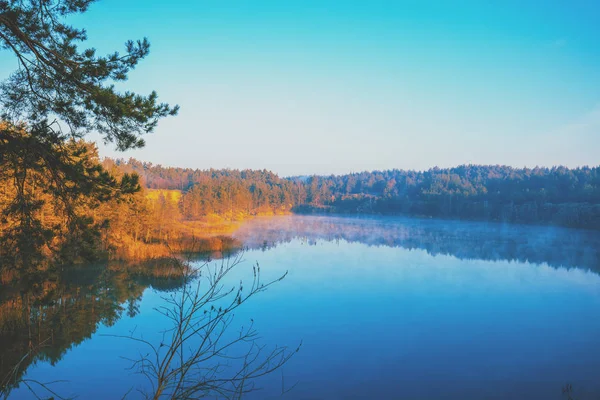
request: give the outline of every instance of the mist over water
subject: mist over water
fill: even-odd
[[[233,235],[246,245],[245,260],[230,276],[231,283],[252,277],[252,263],[259,263],[265,282],[289,271],[287,277],[237,310],[233,331],[253,319],[261,336],[260,343],[268,347],[303,344],[301,349],[282,370],[258,381],[262,390],[249,394],[248,399],[505,399],[509,398],[562,399],[561,387],[572,383],[577,399],[594,399],[600,397],[600,252],[600,235],[596,232],[545,227],[399,218],[370,218],[286,216],[248,220]],[[144,387],[144,380],[128,371],[123,356],[134,356],[138,350],[131,343],[100,335],[142,333],[146,338],[160,340],[159,331],[169,326],[152,308],[162,304],[160,285],[129,283],[122,278],[111,281],[105,278],[97,291],[89,282],[84,283],[91,294],[79,291],[72,304],[84,313],[55,311],[63,320],[102,311],[111,318],[89,318],[83,338],[72,332],[72,345],[61,343],[61,355],[50,360],[42,357],[25,371],[25,377],[43,380],[66,379],[70,381],[55,388],[82,398],[118,398],[132,387]],[[37,315],[30,320],[58,329],[62,322]],[[8,320],[2,327],[3,336],[16,342]],[[22,387],[13,391],[14,398],[31,398]],[[280,398],[281,389],[294,388]],[[2,357],[9,348],[3,340]]]
[[[274,218],[259,218],[243,225],[233,235],[249,247],[268,247],[298,239],[314,243],[318,240],[333,241],[343,240],[352,243],[359,243],[371,246],[384,246],[424,250],[430,255],[450,255],[460,259],[472,260],[528,262],[538,264],[546,263],[551,266],[572,268],[577,267],[600,271],[600,235],[594,231],[567,229],[546,226],[524,225],[397,217],[310,217],[289,216]]]

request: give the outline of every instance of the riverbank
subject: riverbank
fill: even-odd
[[[259,217],[267,217],[292,214],[284,211],[276,212],[271,211],[252,214],[241,212],[228,213],[223,215],[211,214],[196,221],[174,221],[171,231],[161,238],[148,242],[140,240],[134,240],[130,237],[125,237],[108,251],[106,259],[110,261],[133,261],[138,262],[164,258],[179,253],[192,253],[212,255],[217,258],[223,253],[233,252],[241,249],[243,244],[231,236],[238,229],[243,222]]]

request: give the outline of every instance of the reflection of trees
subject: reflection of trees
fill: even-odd
[[[554,267],[582,267],[600,271],[600,236],[598,232],[547,227],[495,224],[424,219],[394,218],[367,218],[296,216],[254,220],[244,225],[233,235],[250,248],[265,249],[275,246],[279,243],[300,239],[311,245],[317,240],[358,242],[372,246],[402,247],[408,249],[422,249],[433,255],[451,255],[461,259],[503,260],[535,263],[539,264],[544,263]]]
[[[140,277],[121,267],[117,270],[99,266],[94,268],[89,266],[34,281],[22,281],[16,286],[0,285],[0,369],[0,395],[6,395],[22,377],[29,366],[40,361],[47,361],[54,365],[72,347],[91,337],[101,323],[110,327],[124,315],[133,316],[137,314],[139,301],[144,290],[150,285],[169,289],[181,286],[181,280],[161,277]]]

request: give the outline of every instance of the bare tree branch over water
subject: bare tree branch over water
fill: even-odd
[[[259,337],[253,320],[235,332],[233,325],[236,310],[250,299],[286,277],[287,273],[273,280],[265,282],[261,281],[261,271],[258,263],[252,266],[252,281],[249,287],[245,287],[242,281],[232,285],[225,280],[229,274],[242,263],[242,252],[216,263],[207,262],[194,269],[189,261],[179,262],[186,281],[182,289],[163,298],[164,304],[155,310],[172,322],[172,328],[164,331],[159,345],[136,335],[117,337],[126,338],[142,345],[146,350],[135,359],[131,358],[133,370],[145,376],[149,383],[149,390],[138,390],[147,399],[189,399],[215,396],[228,399],[240,399],[246,394],[258,389],[256,380],[281,368],[301,348],[277,347],[270,349],[258,343]],[[282,377],[282,392],[289,390],[285,388]]]

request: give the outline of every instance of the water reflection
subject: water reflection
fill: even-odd
[[[234,235],[256,250],[251,256],[276,271],[290,270],[290,279],[254,303],[248,315],[259,315],[275,332],[265,334],[266,339],[275,343],[297,334],[306,344],[293,364],[286,369],[287,379],[301,382],[287,398],[292,400],[390,398],[421,399],[561,399],[561,388],[567,381],[574,385],[577,399],[597,399],[600,393],[597,372],[600,365],[598,312],[600,308],[599,233],[542,227],[394,218],[293,217],[253,220]]]
[[[402,218],[363,218],[296,216],[257,219],[243,225],[233,235],[250,248],[265,249],[300,238],[310,245],[316,244],[317,240],[354,242],[375,246],[383,246],[425,250],[430,255],[449,255],[462,259],[472,259],[492,261],[514,261],[541,264],[545,263],[552,267],[585,268],[600,272],[600,233],[595,231],[576,230],[543,226],[530,226],[490,223],[449,221],[445,220]]]
[[[17,284],[0,284],[0,395],[7,395],[15,388],[29,367],[39,362],[44,361],[54,365],[74,346],[91,337],[100,325],[112,326],[124,315],[134,317],[139,311],[139,304],[144,290],[150,286],[157,290],[172,290],[180,287],[182,283],[180,279],[170,277],[165,273],[159,273],[160,268],[156,266],[150,267],[149,273],[142,274],[140,267],[90,265],[83,267],[73,267],[61,272],[44,272],[37,276],[29,274],[17,280]]]
[[[259,218],[242,225],[233,235],[251,249],[245,256],[265,267],[265,278],[274,278],[290,270],[290,276],[239,311],[241,320],[256,320],[266,344],[287,344],[301,338],[306,345],[285,371],[287,382],[301,382],[286,398],[290,399],[375,398],[415,398],[560,398],[560,387],[568,381],[596,396],[600,391],[597,384],[599,323],[597,317],[600,304],[600,232],[543,227],[396,218],[290,217]],[[11,382],[25,376],[73,379],[73,392],[85,398],[110,398],[126,392],[132,379],[114,362],[127,351],[128,343],[118,343],[95,333],[109,326],[104,332],[127,335],[133,326],[150,337],[168,326],[161,324],[152,308],[162,304],[161,295],[144,289],[151,287],[158,291],[178,290],[182,283],[158,267],[146,269],[115,265],[85,267],[22,281],[17,285],[0,285],[0,377],[5,377],[23,359]],[[282,383],[279,373],[264,385],[276,394]],[[91,359],[99,365],[95,370],[80,368]],[[251,270],[232,276],[235,282],[246,279]],[[43,370],[44,363],[58,366],[53,371]],[[104,381],[111,381],[111,392],[102,386]],[[253,398],[266,399],[264,391]],[[69,351],[90,337],[86,344]],[[18,397],[22,390],[12,392]]]

